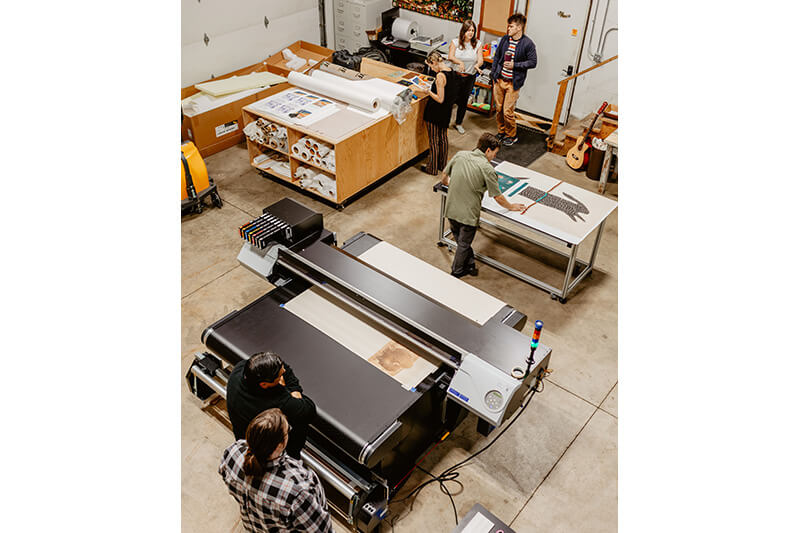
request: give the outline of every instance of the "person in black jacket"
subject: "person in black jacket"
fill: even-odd
[[[291,427],[286,452],[299,460],[301,451],[305,443],[309,424],[316,415],[316,407],[311,399],[303,395],[300,383],[289,365],[285,364],[277,354],[270,352],[264,352],[256,354],[234,366],[227,385],[227,409],[233,428],[234,435],[237,440],[244,439],[248,425],[260,413],[271,408],[279,408],[285,415]]]
[[[536,68],[537,60],[536,47],[532,40],[523,33],[526,22],[526,17],[518,12],[508,18],[507,35],[503,36],[497,47],[493,61],[491,72],[491,76],[493,83],[493,96],[497,110],[498,138],[505,145],[513,145],[518,141],[516,124],[515,109],[520,91],[526,79],[528,69]]]

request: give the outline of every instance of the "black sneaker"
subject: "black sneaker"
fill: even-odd
[[[477,267],[473,267],[468,273],[468,275],[473,276],[478,276],[478,271]]]
[[[505,138],[505,134],[503,133],[499,133],[495,135],[495,136],[497,140],[501,141]]]
[[[519,138],[516,136],[512,137],[504,137],[502,141],[502,144],[506,146],[510,146],[518,142]]]

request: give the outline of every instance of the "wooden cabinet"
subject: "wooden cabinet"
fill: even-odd
[[[428,149],[427,131],[422,117],[426,98],[423,96],[414,101],[404,122],[400,125],[391,114],[370,122],[341,138],[334,138],[247,107],[242,109],[242,121],[245,127],[250,123],[261,118],[286,127],[288,136],[288,151],[282,153],[290,159],[290,175],[286,176],[269,170],[260,169],[253,161],[256,156],[269,153],[270,148],[253,142],[248,137],[247,142],[251,165],[258,169],[295,186],[302,187],[294,174],[299,165],[314,167],[336,180],[336,198],[331,197],[309,189],[311,193],[339,205]],[[305,135],[333,146],[335,154],[335,171],[306,161],[291,152],[291,146]],[[361,70],[366,75],[388,79],[387,75],[395,71],[410,72],[396,67],[364,58]],[[274,93],[290,88],[288,83],[272,88]]]

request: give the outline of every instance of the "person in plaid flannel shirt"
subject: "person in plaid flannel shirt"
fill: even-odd
[[[244,440],[238,440],[224,450],[219,468],[219,472],[232,495],[239,505],[244,528],[249,532],[287,533],[302,532],[334,533],[323,489],[317,476],[313,471],[304,467],[302,461],[293,458],[285,453],[290,428],[287,419],[279,409],[273,407],[257,415],[248,426]]]

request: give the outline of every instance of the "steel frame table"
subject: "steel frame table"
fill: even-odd
[[[577,257],[579,247],[582,242],[572,243],[550,234],[488,210],[481,206],[481,212],[490,214],[518,227],[556,241],[565,245],[569,252],[565,252],[534,240],[511,229],[481,218],[479,222],[479,227],[486,226],[496,229],[505,234],[510,235],[527,243],[541,247],[568,259],[564,280],[560,289],[556,287],[478,252],[473,253],[476,258],[523,281],[549,292],[552,299],[558,299],[561,304],[565,303],[568,295],[578,283],[591,273],[594,265],[607,216],[602,221],[598,227],[590,258],[588,263]],[[445,229],[445,208],[447,193],[447,186],[439,183],[434,186],[434,191],[441,193],[441,202],[437,245],[441,247],[446,246],[451,252],[457,247],[457,243],[447,237],[453,233],[450,229]],[[579,271],[572,276],[577,264]]]

